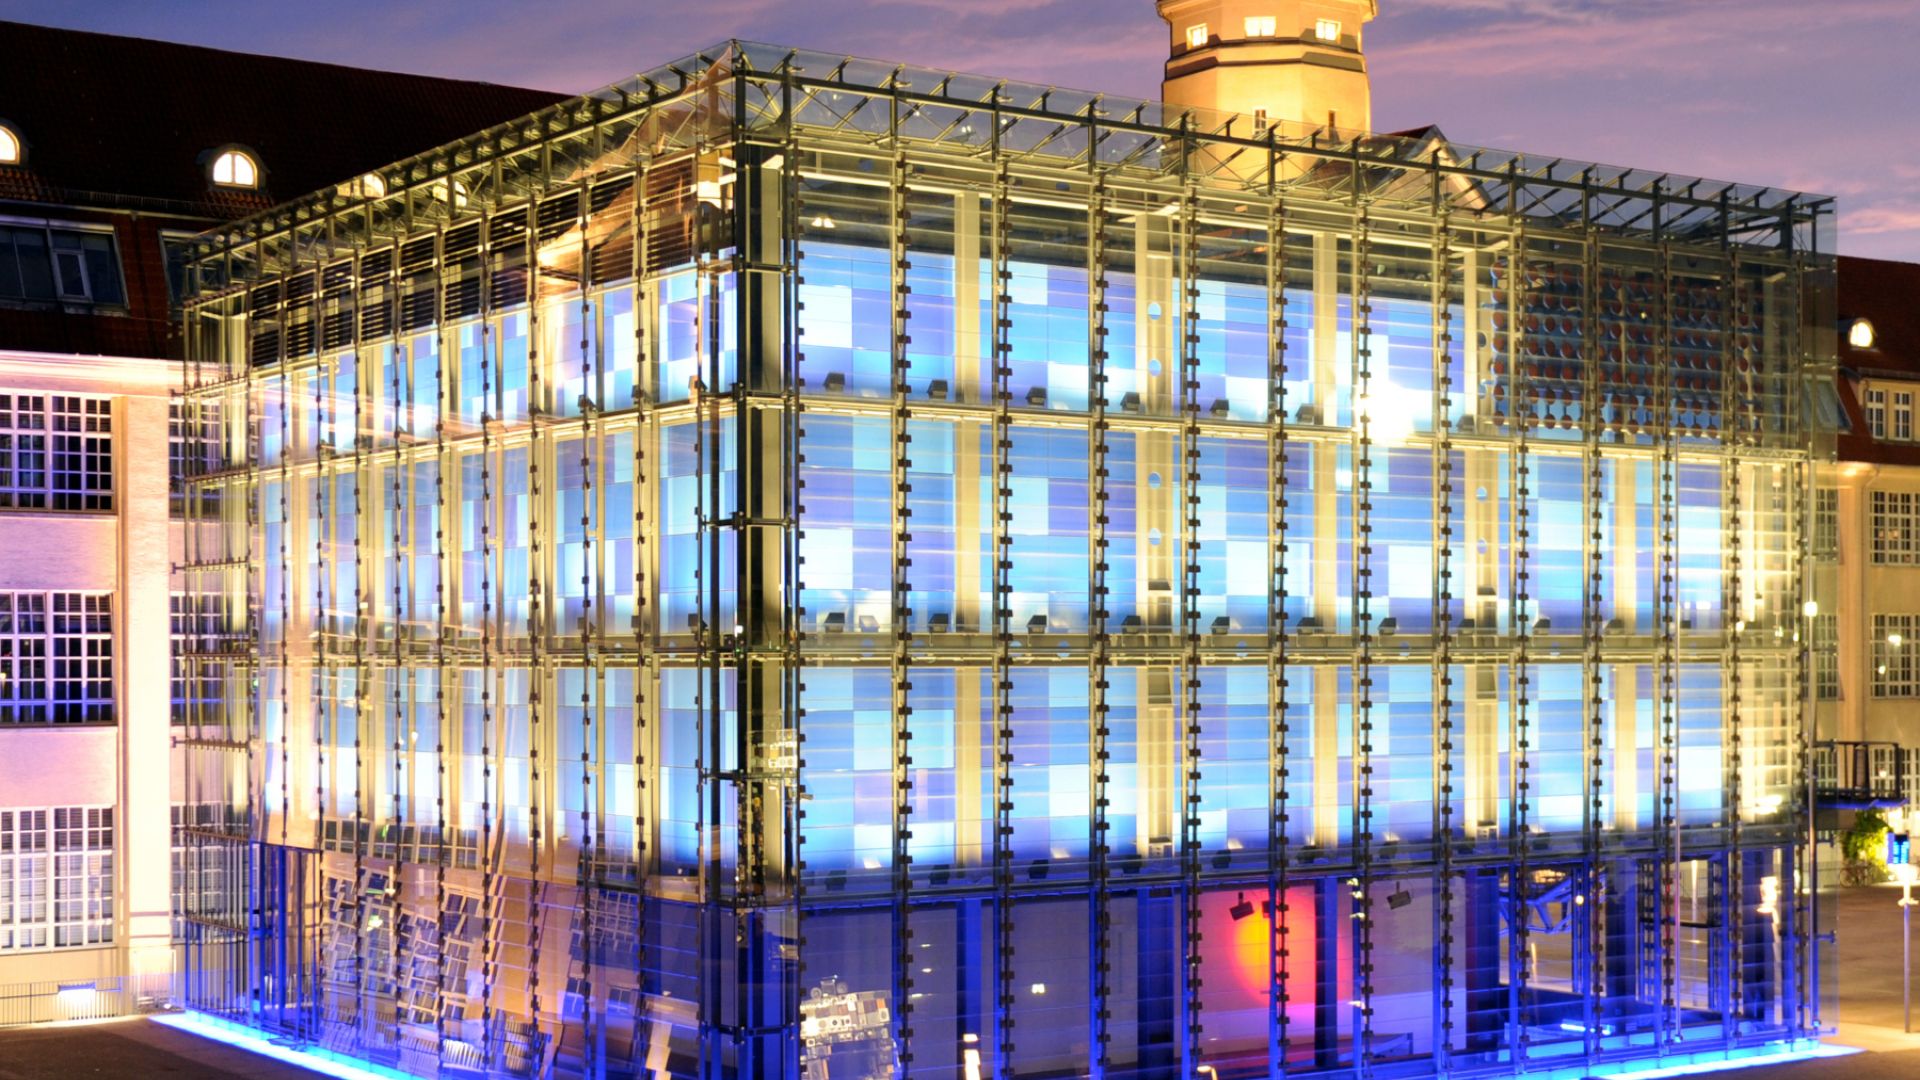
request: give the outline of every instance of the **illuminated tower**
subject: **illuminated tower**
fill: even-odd
[[[1172,104],[1235,112],[1282,121],[1299,121],[1349,130],[1371,131],[1370,87],[1362,46],[1363,25],[1378,14],[1378,0],[1157,0],[1158,14],[1169,23],[1171,49],[1163,85],[1163,99]]]

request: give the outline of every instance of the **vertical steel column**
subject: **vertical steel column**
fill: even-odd
[[[781,163],[779,171],[781,218],[779,249],[783,271],[780,304],[782,320],[780,383],[781,404],[780,449],[786,463],[781,491],[781,574],[787,590],[782,609],[781,707],[785,722],[782,736],[788,740],[785,784],[789,789],[783,808],[784,837],[782,885],[787,898],[792,952],[781,997],[780,1014],[788,1025],[783,1041],[783,1069],[788,1076],[799,1072],[802,1054],[799,1032],[799,1009],[804,987],[805,940],[804,876],[801,872],[803,804],[808,797],[804,784],[803,697],[802,669],[800,519],[802,482],[800,478],[800,420],[804,407],[800,396],[798,334],[799,236],[798,177],[799,146],[792,133],[794,73],[790,65],[782,62],[782,119],[787,123],[786,138],[779,151]]]
[[[1743,783],[1743,645],[1749,613],[1745,567],[1742,445],[1748,440],[1736,390],[1736,313],[1739,309],[1739,256],[1729,249],[1721,266],[1719,328],[1721,341],[1718,388],[1721,485],[1724,514],[1722,556],[1725,578],[1722,594],[1731,598],[1734,609],[1723,622],[1723,758],[1722,817],[1727,829],[1724,855],[1726,885],[1717,919],[1721,940],[1712,944],[1725,958],[1716,966],[1728,983],[1715,996],[1726,1003],[1722,1018],[1723,1041],[1730,1050],[1736,1045],[1742,1022],[1744,982],[1741,963],[1747,918],[1744,901],[1745,856],[1742,847]],[[1757,602],[1750,609],[1755,618],[1760,614]]]
[[[1012,567],[1011,356],[1010,177],[997,140],[1002,128],[997,108],[994,113],[995,180],[991,226],[993,237],[993,411],[991,432],[994,454],[993,618],[994,622],[993,688],[994,692],[995,902],[994,961],[997,987],[994,1077],[999,1080],[1013,1075],[1014,946],[1013,889],[1013,780],[1011,571]]]
[[[603,759],[596,736],[595,714],[603,707],[605,663],[597,638],[603,616],[599,561],[605,545],[598,543],[600,508],[596,502],[595,443],[600,437],[599,413],[604,404],[600,372],[599,331],[592,291],[596,284],[591,236],[592,197],[590,184],[581,183],[578,193],[577,226],[580,238],[580,364],[586,386],[577,404],[580,412],[581,535],[582,543],[580,587],[584,605],[578,627],[581,640],[580,706],[581,714],[579,849],[576,891],[581,942],[581,986],[584,1035],[583,1067],[586,1080],[598,1080],[605,1075],[603,1014],[595,1009],[594,958],[599,945],[594,917],[598,879],[596,858],[598,837],[592,814],[595,807],[594,763]],[[556,577],[560,564],[555,543]]]
[[[1181,356],[1180,379],[1182,495],[1179,520],[1181,583],[1179,606],[1181,652],[1177,706],[1183,741],[1180,758],[1182,800],[1180,804],[1182,885],[1182,1063],[1184,1075],[1193,1076],[1202,1063],[1201,972],[1201,792],[1200,597],[1200,371],[1198,222],[1199,204],[1197,191],[1190,183],[1183,195],[1179,235],[1175,238],[1179,261]]]
[[[1109,814],[1109,672],[1111,664],[1109,562],[1109,388],[1107,343],[1109,306],[1108,195],[1105,174],[1094,170],[1089,188],[1088,299],[1090,404],[1089,409],[1090,558],[1089,614],[1089,717],[1090,733],[1089,870],[1088,1063],[1091,1080],[1105,1080],[1110,1046],[1110,936],[1111,932]]]
[[[542,715],[546,707],[546,683],[550,675],[545,649],[548,618],[545,538],[546,520],[541,474],[547,449],[542,437],[545,415],[550,405],[542,376],[547,357],[542,349],[541,272],[539,254],[542,238],[539,197],[529,198],[526,208],[528,318],[527,493],[528,576],[527,661],[528,771],[529,876],[528,891],[528,986],[529,1004],[527,1050],[530,1062],[545,1062],[540,970],[545,916],[542,856],[547,840],[544,827],[547,812],[541,758],[545,738]]]
[[[435,631],[433,658],[435,676],[434,703],[436,726],[436,850],[434,919],[436,948],[435,1025],[436,1072],[445,1071],[447,1046],[449,975],[447,964],[447,869],[454,855],[447,807],[452,775],[446,763],[455,738],[446,693],[449,636],[447,584],[452,566],[446,544],[452,528],[448,517],[447,478],[450,457],[446,437],[452,395],[448,394],[448,349],[458,346],[455,336],[445,330],[451,308],[445,287],[449,276],[444,225],[435,235],[437,349],[435,378],[434,487]]]
[[[365,752],[371,708],[372,657],[370,595],[366,545],[369,500],[366,482],[379,409],[373,410],[376,421],[356,437],[354,460],[354,524],[353,537],[355,580],[352,615],[355,688],[353,887],[354,944],[353,957],[355,1011],[354,1016],[354,1046],[363,1048],[370,1043],[367,1021],[369,994],[366,978],[368,962],[363,934],[370,916],[366,900],[368,889],[365,861],[369,831],[365,793],[366,763]],[[380,294],[388,306],[386,328],[392,335],[396,321],[392,301],[391,262],[399,256],[396,248],[389,262],[388,279]],[[369,391],[370,404],[377,405],[377,393]],[[363,296],[367,286],[363,277],[361,285]],[[384,348],[392,349],[391,339]]]
[[[408,450],[413,418],[411,400],[413,352],[406,328],[411,319],[412,299],[409,279],[400,272],[406,242],[395,243],[396,316],[390,345],[391,451],[385,495],[389,524],[385,556],[373,564],[377,575],[383,566],[390,577],[391,608],[385,613],[389,626],[383,629],[375,593],[368,632],[375,637],[389,627],[392,638],[391,664],[386,668],[389,736],[387,772],[392,786],[384,849],[390,856],[387,883],[390,907],[389,942],[389,983],[394,1005],[395,1029],[390,1038],[399,1043],[398,1024],[404,1020],[402,974],[406,969],[403,897],[400,890],[406,867],[406,852],[400,842],[403,835],[403,793],[406,786],[409,743],[402,732],[412,721],[403,690],[412,681],[407,656],[410,621],[406,617],[407,592],[403,588],[414,566],[406,539]]]
[[[324,891],[326,854],[332,846],[325,835],[328,815],[329,732],[337,721],[331,690],[336,681],[328,658],[330,605],[326,602],[332,577],[327,549],[328,507],[334,480],[336,449],[332,442],[339,420],[338,369],[335,365],[323,393],[322,380],[316,375],[314,386],[316,424],[321,416],[333,416],[332,422],[320,430],[311,482],[313,528],[310,539],[313,551],[312,606],[309,612],[311,677],[308,698],[314,745],[315,821],[311,848],[319,854],[315,863]],[[353,440],[358,441],[360,370],[358,360],[359,324],[359,249],[351,254],[348,315],[351,328],[344,346],[354,351]],[[319,1023],[324,1024],[327,1016],[326,997],[332,993],[327,959],[324,953],[316,973],[314,1006]],[[323,920],[321,934],[331,936],[330,924]],[[327,360],[321,360],[321,370],[327,370]]]
[[[699,343],[703,364],[689,393],[693,416],[696,490],[694,511],[698,540],[695,579],[696,610],[690,618],[695,647],[696,772],[699,778],[696,823],[696,858],[700,868],[700,998],[697,1009],[700,1053],[697,1067],[702,1080],[720,1080],[725,1047],[718,1030],[724,1022],[724,965],[734,957],[734,936],[723,927],[720,907],[722,868],[719,842],[722,715],[720,650],[722,490],[724,444],[719,393],[720,306],[713,252],[703,247],[695,252],[697,291],[694,340]]]
[[[1373,974],[1373,890],[1374,883],[1373,796],[1374,617],[1372,611],[1373,569],[1372,519],[1375,457],[1372,412],[1379,404],[1372,399],[1371,290],[1371,224],[1366,207],[1355,209],[1352,268],[1354,427],[1353,595],[1354,793],[1354,876],[1351,883],[1354,902],[1356,964],[1354,994],[1359,1006],[1359,1027],[1354,1054],[1355,1076],[1372,1076],[1374,995]]]
[[[652,580],[649,576],[648,542],[653,523],[646,510],[650,490],[647,484],[648,446],[655,433],[651,409],[655,396],[654,377],[656,368],[649,353],[648,324],[650,318],[647,197],[651,162],[643,158],[635,167],[629,226],[632,243],[630,271],[634,316],[634,381],[630,404],[633,410],[633,519],[634,613],[632,617],[633,658],[635,799],[634,836],[636,927],[634,950],[635,985],[633,1062],[643,1063],[651,1059],[653,1032],[648,950],[652,852],[649,815],[651,797],[649,692],[654,674],[652,658],[656,629],[650,617]]]
[[[1267,647],[1269,788],[1267,891],[1268,945],[1268,1073],[1274,1077],[1285,1077],[1290,1047],[1287,1008],[1290,998],[1289,902],[1291,817],[1290,808],[1289,646],[1287,615],[1290,522],[1288,424],[1286,381],[1288,310],[1286,286],[1287,204],[1276,195],[1268,217],[1267,274],[1269,319],[1267,435],[1270,499],[1268,507],[1268,643]],[[1273,150],[1274,132],[1269,129],[1269,187],[1285,155]]]
[[[1608,545],[1605,525],[1609,504],[1605,476],[1607,461],[1602,446],[1613,417],[1601,398],[1609,382],[1603,377],[1604,348],[1599,325],[1600,235],[1590,224],[1584,237],[1580,313],[1582,387],[1580,411],[1583,443],[1585,534],[1583,538],[1584,586],[1582,590],[1582,683],[1585,690],[1582,712],[1585,741],[1583,757],[1583,850],[1578,897],[1585,897],[1572,914],[1576,935],[1584,935],[1585,957],[1574,948],[1573,980],[1582,993],[1583,1052],[1588,1062],[1595,1061],[1601,1049],[1601,1024],[1607,987],[1604,918],[1611,884],[1605,875],[1605,775],[1609,702],[1605,684],[1606,663],[1605,628],[1611,616],[1606,594]]]
[[[1509,928],[1509,1055],[1515,1074],[1525,1072],[1529,1042],[1525,1020],[1528,990],[1532,976],[1528,901],[1531,891],[1531,718],[1530,714],[1532,669],[1531,636],[1534,621],[1531,589],[1532,519],[1532,466],[1530,436],[1534,421],[1533,386],[1525,339],[1528,316],[1535,309],[1526,257],[1527,237],[1523,229],[1513,235],[1508,294],[1512,345],[1510,356],[1512,442],[1513,538],[1511,630],[1513,637],[1510,677],[1513,748],[1509,886],[1505,899]]]
[[[1455,848],[1454,667],[1453,573],[1455,504],[1453,445],[1453,263],[1451,223],[1445,202],[1439,202],[1431,276],[1434,319],[1435,441],[1432,462],[1438,543],[1434,545],[1433,672],[1436,796],[1433,820],[1437,889],[1433,915],[1433,953],[1435,976],[1432,998],[1434,1072],[1443,1079],[1452,1072],[1454,953]]]
[[[891,143],[894,148],[889,196],[890,334],[892,381],[891,436],[892,561],[891,588],[891,698],[893,930],[892,986],[896,1025],[896,1070],[903,1078],[911,1073],[913,1026],[913,930],[911,926],[913,774],[911,706],[913,643],[911,620],[911,470],[909,323],[908,191],[908,162],[899,148],[899,97],[891,98]]]
[[[1657,781],[1660,791],[1656,809],[1658,828],[1658,944],[1661,991],[1657,1044],[1663,1057],[1679,1037],[1680,1018],[1675,994],[1678,917],[1677,875],[1680,856],[1680,826],[1677,810],[1678,768],[1678,604],[1677,423],[1673,365],[1674,324],[1673,257],[1670,245],[1663,237],[1658,247],[1655,292],[1656,328],[1655,363],[1655,394],[1657,423],[1658,619],[1659,623],[1656,662],[1659,692]]]
[[[479,477],[481,502],[479,525],[481,581],[480,665],[473,677],[479,691],[482,771],[481,800],[481,889],[482,985],[490,990],[498,985],[499,963],[499,852],[495,818],[502,809],[496,795],[498,770],[494,761],[494,747],[503,743],[496,731],[494,650],[496,636],[493,466],[496,395],[495,368],[502,358],[495,354],[502,347],[493,309],[493,217],[481,216],[480,266],[481,390]],[[495,994],[482,994],[481,1067],[490,1071],[495,1065]]]

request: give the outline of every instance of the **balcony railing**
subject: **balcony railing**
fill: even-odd
[[[1909,751],[1893,742],[1830,741],[1817,744],[1814,749],[1815,791],[1821,806],[1836,809],[1893,808],[1906,805],[1909,800],[1908,769]]]

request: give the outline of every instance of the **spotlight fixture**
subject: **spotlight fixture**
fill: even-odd
[[[1412,895],[1402,887],[1400,887],[1387,897],[1388,906],[1392,910],[1400,910],[1410,905],[1413,900]]]
[[[1253,904],[1243,893],[1239,893],[1237,902],[1229,909],[1232,917],[1235,921],[1242,920],[1252,915],[1255,909]]]

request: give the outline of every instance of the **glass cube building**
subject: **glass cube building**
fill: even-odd
[[[1393,137],[1310,130],[1038,86],[734,42],[200,238],[184,395],[189,526],[179,583],[225,620],[224,644],[184,658],[201,685],[185,730],[181,951],[195,1009],[416,1075],[743,1078],[1573,1075],[1798,1047],[1822,1032],[1821,877],[1809,844],[1810,508],[1833,372],[1830,202],[1816,197]]]

